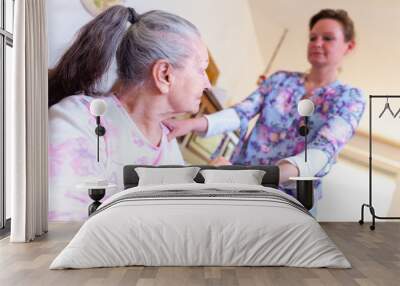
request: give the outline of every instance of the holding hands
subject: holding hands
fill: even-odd
[[[161,122],[171,131],[168,135],[168,140],[170,141],[177,137],[179,137],[185,135],[190,132],[194,131],[196,132],[203,133],[207,131],[208,126],[208,122],[206,118],[204,117],[197,117],[199,118],[183,119],[175,119],[173,118],[165,120]]]
[[[193,132],[203,133],[207,132],[208,126],[208,122],[206,118],[202,116],[202,117],[187,119],[175,119],[173,118],[164,120],[163,123],[170,131],[168,135],[168,140],[170,141],[177,137],[183,136],[190,132],[195,131]],[[217,166],[226,165],[232,165],[232,162],[221,156],[207,162],[211,165]]]

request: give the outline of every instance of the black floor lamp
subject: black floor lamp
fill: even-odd
[[[307,162],[307,136],[309,132],[309,127],[308,123],[309,118],[314,112],[314,105],[312,101],[308,99],[304,99],[299,102],[298,107],[298,112],[300,116],[304,117],[304,125],[303,125],[299,127],[299,131],[300,135],[305,137],[305,162]]]
[[[315,177],[310,177],[302,176],[301,177],[299,173],[299,177],[291,177],[288,179],[296,181],[297,198],[309,211],[313,206],[314,201],[313,188],[313,181],[319,179]],[[299,134],[305,138],[305,152],[304,150],[305,156],[304,158],[307,165],[307,136],[309,132],[309,117],[313,114],[314,110],[314,105],[312,101],[308,99],[304,99],[299,102],[297,107],[299,115],[304,117],[304,125],[299,126]]]

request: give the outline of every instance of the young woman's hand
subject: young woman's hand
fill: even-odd
[[[206,118],[204,117],[198,117],[200,118],[184,119],[167,119],[163,121],[163,124],[171,131],[168,135],[168,140],[170,141],[177,137],[179,137],[185,135],[190,132],[194,131],[199,132],[206,132],[208,127],[208,123]]]
[[[280,171],[279,174],[280,174],[279,183],[282,184],[288,182],[290,177],[295,177],[299,176],[299,170],[296,166],[289,162],[285,160],[281,160],[277,165],[278,166]]]
[[[232,165],[232,163],[230,161],[225,158],[221,156],[219,157],[218,157],[214,159],[209,161],[209,165],[218,166],[228,165]]]

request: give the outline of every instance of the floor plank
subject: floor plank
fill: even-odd
[[[379,222],[375,231],[370,231],[368,225],[361,226],[356,223],[341,223],[321,223],[322,227],[350,261],[353,269],[316,269],[281,267],[145,267],[141,266],[77,270],[65,270],[51,271],[47,268],[57,254],[63,249],[80,227],[79,223],[51,223],[49,233],[29,244],[18,243],[10,244],[8,238],[0,240],[0,285],[33,285],[82,285],[86,286],[97,285],[173,286],[189,285],[200,286],[214,286],[218,285],[237,286],[296,285],[314,286],[325,285],[384,286],[398,285],[398,273],[400,273],[400,222]]]

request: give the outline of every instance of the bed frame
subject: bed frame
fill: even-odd
[[[276,166],[265,166],[257,165],[253,166],[235,165],[214,166],[206,165],[192,165],[203,169],[238,170],[246,170],[253,169],[267,171],[262,180],[262,185],[266,187],[271,187],[277,189],[279,188],[279,168]],[[159,168],[171,168],[188,167],[184,165],[163,165],[159,166],[141,165],[126,165],[123,170],[124,189],[126,189],[138,186],[139,178],[135,170],[136,167]],[[309,210],[313,207],[313,194],[312,181],[297,181],[297,200],[302,203],[305,208]],[[94,201],[89,207],[89,217],[101,204],[100,200],[105,196],[105,188],[100,190],[89,190],[89,195]],[[205,183],[200,171],[194,179],[195,182],[200,183]]]
[[[209,169],[232,170],[244,170],[253,169],[267,171],[262,180],[262,185],[266,187],[271,187],[277,189],[279,188],[279,168],[276,166],[260,166],[262,165],[255,166],[233,165],[216,166],[204,165],[192,165],[204,169]],[[176,165],[164,165],[160,166],[138,165],[126,165],[123,171],[124,185],[124,189],[132,188],[138,186],[139,178],[135,170],[136,167],[140,167],[157,168],[186,167],[188,166]],[[311,184],[307,181],[303,182],[297,184],[297,200],[300,201],[309,211],[313,205],[313,197],[312,180],[311,185],[306,188],[302,185],[306,183]],[[204,179],[200,173],[193,179],[198,183],[204,183]]]
[[[278,188],[279,180],[279,171],[278,167],[274,166],[252,166],[230,165],[219,166],[201,165],[191,165],[195,167],[199,167],[201,170],[208,169],[233,170],[246,170],[251,169],[262,170],[266,172],[264,176],[262,181],[262,185],[267,187]],[[124,167],[123,173],[124,185],[124,189],[132,188],[138,186],[139,178],[134,168],[140,167],[153,168],[172,168],[187,167],[189,166],[177,165],[163,165],[159,166],[139,165],[128,165]],[[194,179],[195,182],[200,183],[204,183],[204,179],[199,172]]]

